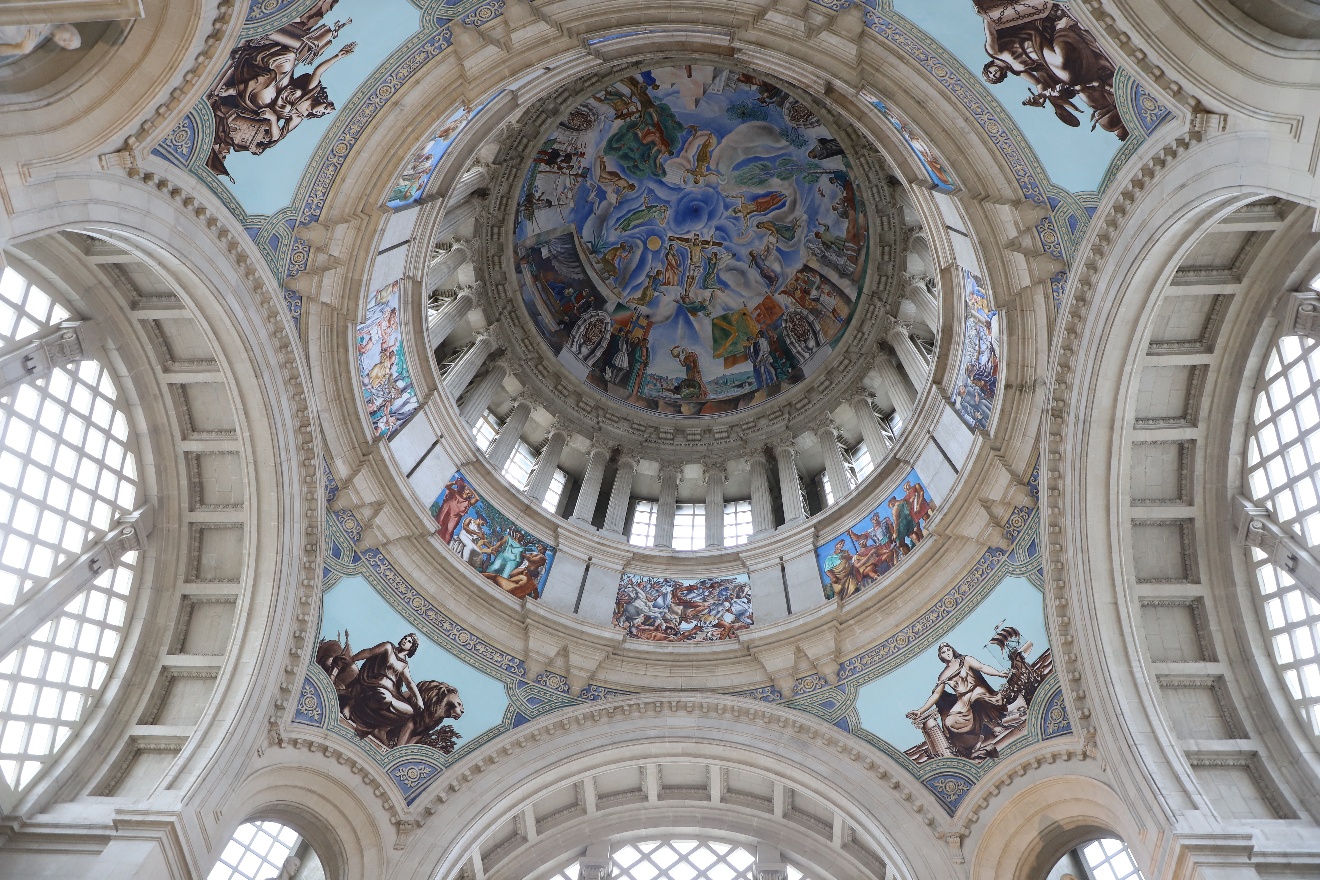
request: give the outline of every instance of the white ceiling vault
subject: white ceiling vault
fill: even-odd
[[[218,0],[31,2],[0,12],[0,795],[0,875],[135,878],[554,880],[561,878],[1051,878],[1091,845],[1143,878],[1273,878],[1320,874],[1319,555],[1312,538],[1316,377],[1302,374],[1319,331],[1314,17],[1301,4],[860,0]],[[76,49],[50,38],[56,23],[78,31]]]

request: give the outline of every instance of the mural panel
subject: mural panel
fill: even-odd
[[[690,579],[627,573],[620,578],[613,622],[632,638],[654,641],[679,642],[718,641],[735,637],[738,632],[749,628],[754,624],[750,583],[746,574]]]
[[[508,701],[503,684],[464,662],[425,635],[385,601],[361,575],[342,579],[325,592],[321,636],[315,661],[334,685],[340,721],[359,736],[364,744],[382,752],[405,746],[422,746],[449,755],[464,736],[474,739],[503,722]]]
[[[818,547],[816,553],[826,599],[846,599],[875,583],[894,567],[924,539],[926,522],[936,513],[936,507],[915,469],[909,472],[903,483],[868,516],[857,522],[855,526]]]
[[[475,109],[461,107],[446,119],[427,143],[416,151],[400,174],[386,198],[387,205],[394,210],[400,210],[413,204],[419,200],[448,149],[472,120],[482,112],[501,93],[497,94]]]
[[[401,281],[394,281],[374,293],[368,302],[366,318],[357,328],[357,346],[359,378],[373,432],[377,435],[392,435],[418,410],[420,403],[412,382],[400,332],[398,314]]]
[[[730,412],[765,401],[817,370],[847,329],[864,279],[867,251],[866,217],[841,145],[810,109],[791,95],[751,75],[712,66],[694,65],[641,71],[599,91],[567,113],[533,160],[520,192],[515,248],[524,303],[543,337],[570,372],[619,401],[660,413],[691,416]]]
[[[965,320],[963,350],[958,373],[959,378],[951,397],[953,407],[970,428],[984,430],[988,428],[997,392],[999,361],[996,339],[998,330],[998,311],[991,309],[983,281],[967,269],[963,269]]]
[[[460,471],[456,472],[431,505],[430,511],[436,522],[436,536],[461,558],[493,584],[516,598],[540,598],[551,568],[556,550],[550,542],[540,539],[518,525],[478,495]]]
[[[956,185],[952,176],[926,140],[883,102],[875,99],[872,104],[896,130],[916,157],[929,178],[932,188],[945,193],[955,190]]]
[[[1030,733],[1029,719],[1039,710],[1037,697],[1054,689],[1041,687],[1052,671],[1052,656],[1045,624],[1041,591],[1025,577],[1013,576],[1006,578],[938,644],[914,656],[898,668],[863,685],[857,694],[856,713],[865,730],[886,741],[915,765],[952,758],[978,763],[998,757],[1004,749]]]

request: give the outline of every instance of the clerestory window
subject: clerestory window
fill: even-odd
[[[1278,339],[1265,364],[1261,387],[1253,403],[1247,447],[1246,474],[1247,491],[1253,502],[1270,510],[1277,523],[1313,551],[1320,549],[1320,343],[1291,334]],[[1316,589],[1307,590],[1259,549],[1251,548],[1251,563],[1255,570],[1264,623],[1274,660],[1300,714],[1314,735],[1320,736],[1320,660],[1316,659],[1320,638],[1320,606]]]
[[[608,875],[612,880],[756,880],[756,859],[754,853],[744,847],[724,842],[686,839],[676,839],[622,844],[611,847],[609,855],[610,869]],[[548,880],[579,880],[581,862],[575,862],[551,876]],[[811,880],[800,870],[789,863],[786,867],[786,880]]]

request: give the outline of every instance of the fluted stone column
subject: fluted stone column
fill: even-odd
[[[874,409],[871,396],[865,393],[857,393],[849,401],[860,427],[863,439],[870,454],[872,462],[878,464],[881,452],[890,448],[889,438],[885,434],[879,419]]]
[[[553,479],[568,437],[568,433],[557,420],[551,426],[545,443],[537,459],[528,481],[526,493],[538,503],[543,502]]]
[[[905,322],[895,322],[886,336],[915,388],[926,383],[930,373],[931,365],[924,353],[918,348],[909,335],[910,325]]]
[[[750,462],[751,508],[754,534],[771,531],[774,527],[774,517],[769,480],[769,465],[763,454],[759,450],[752,455]]]
[[[465,225],[477,219],[483,207],[484,198],[464,198],[462,194],[455,194],[459,197],[456,202],[452,195],[447,205],[438,227],[436,236],[438,240],[443,240]]]
[[[474,288],[465,287],[458,290],[457,294],[431,316],[428,326],[428,337],[432,344],[438,346],[471,310],[477,302]]]
[[[673,463],[663,463],[660,470],[660,487],[654,545],[658,547],[671,548],[673,544],[677,493],[683,466]]]
[[[703,463],[703,474],[706,485],[705,508],[705,545],[709,548],[724,547],[724,493],[727,474],[724,463]]]
[[[927,276],[921,275],[906,275],[906,294],[905,298],[911,302],[914,308],[916,316],[925,324],[938,334],[940,330],[940,311],[938,299],[930,288],[931,279]]]
[[[615,479],[612,487],[603,530],[622,535],[625,526],[631,494],[632,485],[638,463],[637,459],[630,456],[621,456],[617,462]]]
[[[514,407],[486,456],[495,470],[502,471],[511,456],[532,412],[532,403],[524,398],[519,398],[514,401]]]
[[[827,476],[836,502],[840,501],[851,488],[840,444],[838,427],[831,423],[815,432],[822,449]]]
[[[487,410],[496,392],[502,385],[509,372],[507,360],[502,357],[490,365],[486,373],[465,395],[459,409],[462,420],[469,425],[475,424]]]
[[[781,498],[785,522],[790,523],[803,518],[805,511],[796,461],[797,451],[791,438],[785,438],[775,445],[774,449],[778,468],[778,473],[781,490]]]
[[[609,448],[593,445],[589,451],[587,467],[583,477],[572,516],[572,520],[589,525],[596,509],[610,452]]]
[[[454,238],[437,248],[439,255],[432,260],[428,268],[426,289],[428,292],[437,289],[465,263],[470,259],[470,255],[475,252],[475,243],[468,239]]]
[[[906,423],[915,407],[916,397],[911,384],[908,379],[890,360],[887,356],[882,354],[876,361],[875,368],[881,385],[889,397],[890,401],[902,422]]]
[[[495,340],[489,330],[476,335],[473,343],[458,359],[444,376],[444,386],[453,398],[457,399],[469,385],[475,375],[486,360],[498,348]]]

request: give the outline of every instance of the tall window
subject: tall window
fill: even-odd
[[[629,532],[629,543],[635,546],[648,547],[654,545],[656,523],[658,510],[658,502],[639,499],[633,502],[633,514],[631,526]]]
[[[875,469],[875,463],[864,440],[858,444],[852,451],[849,457],[856,480],[859,482]]]
[[[676,504],[675,514],[673,548],[682,551],[694,551],[705,548],[705,504]]]
[[[526,485],[534,466],[536,457],[534,452],[528,444],[519,439],[516,444],[512,454],[502,469],[502,474],[514,485],[520,489],[525,489]]]
[[[724,507],[724,542],[726,546],[735,546],[747,543],[753,532],[751,501],[745,501],[725,502]]]
[[[138,496],[136,461],[114,381],[102,364],[87,358],[16,387],[0,400],[0,605],[21,605],[102,537],[119,516],[132,512]],[[26,788],[66,742],[99,696],[120,647],[138,554],[132,552],[70,598],[52,616],[22,638],[9,654],[0,658],[0,775],[13,790]],[[48,330],[71,313],[8,267],[0,276],[0,353],[28,337]]]
[[[1247,490],[1254,502],[1270,509],[1277,523],[1314,551],[1320,546],[1320,393],[1320,344],[1294,335],[1278,339],[1266,363],[1262,388],[1254,403],[1247,452]],[[1320,603],[1259,550],[1252,548],[1252,562],[1257,576],[1264,621],[1276,663],[1299,712],[1314,734],[1320,736],[1320,661],[1316,660],[1320,639]]]
[[[501,423],[494,414],[487,410],[472,428],[476,445],[483,455],[487,453],[499,434]]]
[[[556,468],[545,496],[541,503],[543,508],[551,513],[556,513],[567,483],[567,475],[562,469]]]
[[[828,476],[827,472],[821,472],[818,478],[822,496],[826,506],[832,505],[835,501],[835,495]]]

